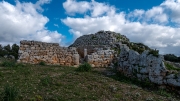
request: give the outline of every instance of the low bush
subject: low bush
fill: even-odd
[[[16,67],[16,65],[15,61],[3,61],[1,64],[1,66],[6,67]]]
[[[40,64],[38,65],[44,66],[47,64],[43,61],[42,61],[38,63]]]
[[[16,63],[16,66],[14,67],[25,67],[25,65],[21,63]]]
[[[18,98],[19,93],[18,89],[14,86],[6,85],[4,88],[3,92],[1,94],[1,101],[16,101]]]
[[[177,55],[171,54],[166,54],[165,56],[164,54],[164,59],[167,61],[176,62],[180,62],[180,57],[175,56]]]
[[[156,57],[160,56],[159,55],[159,50],[154,49],[156,50],[152,49],[149,51],[149,54],[151,54]]]
[[[92,70],[92,68],[90,64],[89,63],[85,63],[81,65],[77,68],[77,71],[82,72],[88,72]]]
[[[52,83],[52,78],[49,76],[45,76],[47,77],[41,78],[41,84],[44,86],[50,86]]]

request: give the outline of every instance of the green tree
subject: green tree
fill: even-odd
[[[165,56],[164,54],[164,59],[168,61],[175,62],[180,62],[180,57],[179,59],[176,55],[172,54],[166,54]]]
[[[3,48],[1,44],[0,45],[0,57],[3,57]]]
[[[10,55],[11,52],[11,48],[9,44],[8,45],[3,47],[4,55]]]
[[[12,55],[16,58],[14,59],[18,59],[18,54],[19,46],[17,44],[13,44],[12,47],[11,51],[11,55]]]

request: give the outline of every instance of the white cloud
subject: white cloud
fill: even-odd
[[[91,4],[90,2],[91,7],[90,11],[91,9],[91,16],[93,17],[97,17],[105,14],[106,15],[114,15],[115,13],[115,8],[113,6],[109,6],[108,4],[101,3],[95,2],[97,1],[92,0]]]
[[[37,40],[47,42],[60,42],[62,37],[63,37],[61,34],[56,31],[50,31],[45,28],[45,24],[50,20],[37,11],[39,9],[34,6],[37,4],[27,3],[21,3],[18,1],[17,0],[16,5],[13,5],[5,1],[1,1],[0,4],[0,42],[1,44],[10,43],[19,43],[20,40]],[[41,1],[37,1],[37,3],[39,6],[49,2],[49,0],[39,0]]]
[[[117,12],[115,7],[103,3],[99,3],[94,1],[89,2],[85,2],[89,4],[86,5],[91,5],[95,2],[99,5],[103,6],[102,10],[97,8],[96,14],[94,11],[96,6],[91,6],[91,9],[86,9],[83,13],[89,12],[89,17],[87,14],[86,16],[82,18],[74,17],[68,17],[64,19],[61,19],[62,22],[69,27],[70,27],[70,32],[75,35],[73,36],[76,38],[82,35],[87,34],[94,33],[100,30],[108,30],[112,31],[119,32],[127,36],[131,41],[138,42],[142,42],[151,47],[154,48],[160,49],[161,54],[162,53],[168,53],[170,52],[174,54],[179,55],[180,47],[180,40],[179,42],[180,36],[180,29],[178,26],[174,27],[171,27],[175,25],[171,25],[172,22],[177,24],[180,22],[174,22],[179,20],[180,16],[180,0],[166,0],[160,5],[152,8],[146,11],[141,9],[137,9],[127,14],[122,11],[121,12]],[[70,5],[74,5],[78,3],[79,2],[72,0],[77,3],[72,4]],[[65,8],[66,11],[68,11],[68,8]],[[77,11],[76,11],[76,13],[82,13]],[[171,13],[171,15],[169,15],[169,10]],[[110,16],[109,13],[111,13],[112,14]],[[176,49],[177,50],[172,50],[172,49]],[[65,3],[69,1],[69,0],[65,2]]]
[[[81,1],[77,2],[76,0],[67,0],[67,1],[63,3],[63,6],[66,11],[67,14],[72,15],[77,14],[75,13],[79,14],[83,14],[88,13],[89,10],[91,12],[91,16],[94,17],[100,16],[104,14],[113,15],[115,12],[115,8],[112,6],[107,5],[109,4],[99,3],[93,0],[90,2],[85,1]]]
[[[84,1],[76,2],[76,0],[67,0],[67,1],[63,3],[63,7],[65,8],[67,14],[74,15],[76,13],[81,13],[81,14],[86,12],[89,8],[90,10],[90,4],[88,2]]]
[[[153,7],[153,8],[145,12],[145,18],[147,21],[151,21],[159,23],[164,23],[168,22],[168,18],[166,14],[164,13],[164,9],[161,7]]]
[[[86,17],[88,18],[73,18],[69,17],[61,21],[64,23],[68,26],[74,30],[71,30],[71,32],[75,35],[75,39],[76,38],[82,35],[87,34],[94,33],[100,30],[105,30],[116,31],[117,29],[121,29],[117,26],[122,25],[125,23],[124,15],[125,17],[124,13],[121,13],[111,17],[107,16],[100,17],[96,18]],[[74,32],[76,33],[73,33]]]
[[[38,0],[34,5],[36,9],[37,9],[42,12],[45,10],[41,7],[41,6],[45,4],[48,4],[52,1],[50,0]]]
[[[164,8],[167,12],[170,17],[171,17],[171,21],[177,23],[179,23],[180,25],[180,0],[167,0],[160,5],[162,7],[164,7]]]

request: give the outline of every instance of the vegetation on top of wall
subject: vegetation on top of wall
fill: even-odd
[[[159,55],[159,50],[154,49],[156,50],[152,49],[150,50],[149,51],[148,55],[151,54],[156,57],[160,56]]]
[[[97,39],[98,38],[94,35],[90,38],[93,40]]]
[[[146,50],[152,50],[150,48],[142,43],[126,42],[121,42],[124,44],[125,44],[131,49],[138,52],[140,54]]]
[[[122,50],[118,47],[115,47],[110,49],[114,50],[118,55],[119,55],[121,51]]]
[[[117,40],[119,40],[123,37],[120,35],[120,33],[116,36]]]

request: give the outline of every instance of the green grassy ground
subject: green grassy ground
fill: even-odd
[[[94,70],[90,72],[77,72],[75,67],[71,67],[51,66],[29,65],[24,66],[8,67],[0,67],[0,89],[1,97],[0,101],[3,100],[3,96],[4,88],[8,85],[15,88],[19,93],[16,95],[18,96],[17,101],[94,101],[92,100],[99,101],[176,101],[180,100],[177,96],[169,93],[163,90],[148,90],[148,87],[142,87],[136,83],[131,82],[122,77],[113,76],[109,77],[102,74],[101,71]]]

